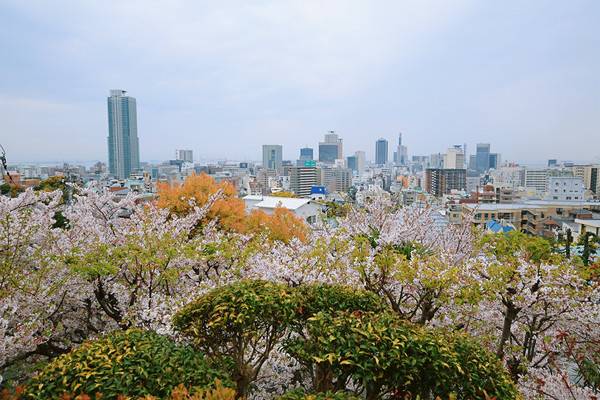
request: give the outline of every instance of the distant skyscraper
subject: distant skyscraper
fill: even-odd
[[[322,162],[332,164],[334,163],[336,159],[343,159],[343,142],[341,138],[331,130],[330,133],[326,134],[323,142],[319,142],[319,161]]]
[[[311,148],[301,148],[300,151],[300,156],[299,160],[304,161],[314,160],[313,159],[313,149]]]
[[[361,174],[365,171],[366,161],[366,156],[364,151],[356,151],[355,154],[357,165],[357,171],[360,175]]]
[[[356,154],[352,156],[348,156],[347,159],[346,165],[348,169],[352,170],[354,172],[358,172],[358,166]]]
[[[120,179],[128,178],[132,172],[140,168],[139,157],[139,145],[137,132],[136,99],[132,97],[126,96],[126,90],[110,90],[110,96],[107,100],[108,110],[108,121],[109,129],[108,142],[109,170],[110,174]]]
[[[402,133],[399,133],[399,137],[397,149],[394,153],[394,162],[399,165],[407,165],[408,163],[407,147],[402,145]]]
[[[480,143],[476,145],[476,168],[479,173],[484,172],[489,169],[490,165],[490,143]]]
[[[282,170],[282,145],[262,145],[263,155],[263,167],[267,169],[275,170],[280,171]]]
[[[464,162],[465,164],[464,154],[462,148],[457,144],[455,147],[449,148],[443,158],[443,169],[464,169]]]
[[[176,150],[176,160],[180,160],[186,162],[193,163],[193,151],[191,150]]]
[[[388,142],[386,139],[380,138],[376,143],[375,163],[378,165],[383,165],[387,164],[388,160]]]
[[[489,160],[489,168],[492,169],[498,169],[499,165],[500,167],[501,161],[500,154],[496,153],[490,153]]]

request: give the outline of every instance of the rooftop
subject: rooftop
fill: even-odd
[[[248,195],[243,198],[244,201],[253,201],[257,202],[253,207],[262,208],[271,208],[282,207],[290,210],[294,210],[299,208],[306,204],[310,203],[312,199],[304,198],[294,198],[271,196],[252,195]]]
[[[523,209],[544,209],[550,207],[591,207],[595,206],[600,208],[600,202],[572,201],[535,200],[526,200],[518,203],[496,204],[480,204],[464,203],[463,206],[472,210],[483,211],[515,211]]]
[[[600,219],[575,219],[575,223],[579,224],[593,227],[598,228],[600,228]]]

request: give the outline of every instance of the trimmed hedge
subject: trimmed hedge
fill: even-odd
[[[180,384],[193,391],[212,386],[217,378],[230,387],[230,381],[227,375],[209,364],[202,354],[187,346],[178,345],[170,339],[150,331],[133,329],[126,331],[117,331],[94,341],[88,341],[72,351],[53,360],[36,375],[26,386],[25,399],[50,399],[59,398],[65,394],[72,395],[85,394],[92,397],[99,393],[105,399],[115,398],[119,396],[140,397],[149,395],[161,398],[169,396],[172,390]]]

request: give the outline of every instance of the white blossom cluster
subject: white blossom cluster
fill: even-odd
[[[399,315],[416,323],[465,331],[477,338],[519,375],[520,390],[527,399],[593,399],[598,394],[576,382],[574,370],[581,359],[600,349],[600,299],[597,283],[582,279],[567,260],[554,263],[535,263],[522,258],[509,266],[489,254],[474,250],[477,235],[466,225],[438,226],[435,222],[436,209],[430,205],[398,208],[389,197],[374,194],[361,208],[353,208],[334,224],[319,224],[304,242],[296,239],[286,244],[219,230],[215,223],[205,223],[212,201],[180,218],[151,203],[138,203],[133,195],[117,201],[113,195],[99,189],[81,191],[70,205],[61,204],[61,193],[36,193],[29,189],[16,198],[0,197],[0,371],[31,359],[56,356],[87,340],[112,330],[138,326],[172,336],[171,317],[181,307],[212,288],[240,279],[263,279],[296,285],[313,282],[340,284],[373,291]],[[263,368],[254,395],[257,399],[272,398],[297,378],[297,364],[277,348]],[[409,245],[406,257],[390,250]],[[65,218],[65,226],[56,226],[58,212]]]

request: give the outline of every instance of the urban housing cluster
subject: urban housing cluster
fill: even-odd
[[[550,159],[544,167],[533,167],[502,161],[500,154],[491,152],[490,143],[477,144],[474,155],[468,153],[466,144],[452,145],[443,153],[410,156],[399,132],[393,148],[385,137],[376,140],[374,159],[369,162],[365,151],[344,152],[343,137],[333,131],[327,132],[318,146],[301,148],[296,160],[284,160],[282,144],[262,144],[262,162],[239,162],[223,161],[205,164],[195,163],[193,151],[188,149],[175,149],[173,159],[156,164],[141,161],[137,128],[136,100],[121,89],[111,91],[108,100],[108,163],[99,162],[90,167],[75,165],[8,164],[1,172],[4,186],[10,184],[26,187],[35,186],[48,177],[63,176],[66,181],[85,185],[96,184],[122,196],[132,192],[151,199],[155,195],[158,182],[179,184],[192,174],[207,174],[219,182],[227,181],[234,185],[248,210],[257,209],[270,213],[277,207],[285,207],[310,223],[315,222],[325,202],[364,202],[372,192],[388,192],[402,205],[433,203],[438,205],[438,224],[456,224],[466,222],[494,232],[515,230],[550,238],[568,234],[575,240],[584,232],[600,233],[600,164],[580,164]]]

